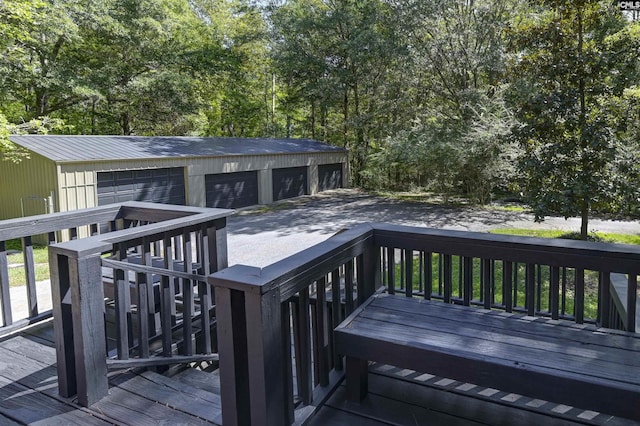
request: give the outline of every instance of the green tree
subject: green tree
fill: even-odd
[[[206,118],[205,134],[219,136],[251,137],[273,135],[274,129],[274,109],[272,95],[274,89],[269,61],[269,52],[266,22],[259,8],[246,0],[226,0],[220,1],[198,0],[192,2],[201,18],[205,22],[210,39],[215,41],[219,46],[219,51],[215,53],[219,61],[202,74],[202,95],[206,103],[203,113]]]
[[[372,145],[385,137],[404,100],[395,90],[397,81],[394,72],[406,51],[397,34],[398,24],[393,10],[387,2],[376,0],[354,1],[291,0],[273,11],[271,17],[274,30],[274,60],[279,80],[285,83],[287,116],[286,135],[321,137],[333,143],[350,148],[352,172],[356,184],[362,183],[360,175]],[[301,128],[295,134],[291,129],[295,123]]]
[[[80,34],[82,26],[91,27],[102,11],[98,3],[91,2],[87,4],[73,0],[52,1],[40,0],[27,1],[23,0],[6,0],[0,3],[0,33],[5,53],[0,56],[0,92],[4,95],[0,100],[0,105],[4,110],[9,120],[17,122],[48,116],[78,103],[84,99],[88,90],[79,71],[81,64],[70,59],[67,53],[69,48],[80,40]]]
[[[374,157],[378,159],[387,151],[391,156],[388,165],[396,164],[395,157],[399,145],[413,146],[419,141],[419,147],[411,148],[413,161],[405,162],[405,166],[412,165],[410,175],[419,177],[417,185],[429,187],[446,195],[455,192],[463,192],[476,201],[483,203],[488,201],[495,186],[503,183],[510,164],[505,158],[510,145],[504,143],[504,136],[508,132],[511,113],[504,104],[502,87],[505,76],[505,44],[503,33],[511,18],[516,1],[483,0],[452,3],[440,0],[394,2],[395,13],[402,24],[400,33],[409,50],[410,61],[404,64],[403,78],[406,84],[401,96],[410,98],[412,107],[403,118],[407,123],[418,123],[409,130],[402,129],[394,134],[378,147]],[[374,161],[366,175],[374,177],[384,162]]]
[[[514,59],[511,70],[515,78],[513,98],[519,124],[514,131],[514,136],[523,148],[524,153],[521,165],[524,189],[538,220],[551,213],[581,217],[581,237],[587,238],[589,217],[592,210],[606,208],[615,198],[615,177],[620,170],[615,164],[622,140],[617,135],[620,125],[615,104],[628,86],[637,82],[637,58],[619,50],[619,46],[629,46],[632,33],[627,30],[629,25],[611,2],[550,0],[532,3],[532,10],[512,31]]]

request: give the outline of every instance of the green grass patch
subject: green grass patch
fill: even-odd
[[[484,299],[485,277],[488,276],[491,289],[491,305],[496,306],[503,305],[507,296],[503,287],[504,265],[502,261],[497,260],[489,263],[489,273],[484,272],[487,263],[483,264],[482,259],[474,258],[471,262],[471,291],[468,298],[476,303],[482,303]],[[444,296],[444,257],[434,252],[431,256],[431,276],[426,275],[428,258],[424,256],[414,256],[411,270],[413,293],[422,294],[426,291],[433,295]],[[536,312],[550,312],[550,266],[534,266],[534,304]],[[558,298],[560,315],[570,317],[574,315],[576,270],[569,268],[561,272]],[[525,309],[528,304],[526,290],[527,265],[523,264],[513,264],[512,269],[510,296],[515,309]],[[593,319],[597,318],[598,296],[598,273],[594,271],[584,271],[585,288],[584,303],[584,317]],[[459,256],[451,256],[451,296],[455,299],[464,299],[465,292],[463,259]],[[397,291],[404,292],[406,280],[406,265],[396,262],[394,280]]]
[[[25,269],[23,265],[19,267],[13,267],[9,269],[9,278],[10,286],[12,287],[25,286],[27,281]],[[36,281],[42,281],[50,278],[49,266],[47,262],[46,264],[35,264],[35,277]]]
[[[425,191],[374,191],[370,193],[377,196],[395,200],[419,203],[463,207],[471,204],[468,199],[457,196],[445,196],[443,195]]]
[[[22,245],[19,239],[7,241],[6,248],[10,250],[20,251],[6,257],[10,266],[8,271],[10,286],[15,287],[25,285],[27,280],[24,265],[24,258]],[[35,266],[35,273],[36,281],[46,280],[50,278],[48,259],[48,246],[33,245],[33,259]]]
[[[494,210],[512,212],[523,213],[528,211],[531,210],[527,207],[519,205],[492,205],[489,208],[492,210]]]
[[[488,231],[493,234],[499,234],[548,238],[574,239],[579,239],[579,235],[574,232],[569,232],[561,230],[537,230],[518,228],[499,228]],[[635,245],[640,245],[640,235],[609,233],[596,232],[590,234],[589,241],[594,241]]]

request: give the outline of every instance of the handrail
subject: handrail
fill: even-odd
[[[332,329],[352,310],[374,292],[376,278],[370,274],[375,268],[370,262],[373,257],[373,228],[365,224],[334,236],[317,245],[262,269],[240,265],[233,266],[209,276],[209,282],[216,288],[220,362],[221,394],[223,409],[223,424],[290,424],[313,412],[307,408],[321,403],[342,377],[341,359],[328,348],[332,346]],[[292,358],[290,350],[292,337],[296,354],[295,359],[298,396],[304,406],[294,411]]]
[[[290,424],[299,421],[302,410],[308,415],[323,397],[323,392],[341,377],[341,357],[333,351],[331,331],[344,316],[382,285],[390,293],[402,291],[406,296],[440,299],[444,302],[545,316],[555,319],[566,318],[579,323],[592,320],[610,327],[610,301],[615,294],[608,284],[613,273],[627,274],[626,306],[637,306],[637,277],[640,272],[640,248],[633,246],[495,235],[374,223],[360,225],[332,237],[326,241],[262,269],[239,265],[211,274],[208,282],[216,288],[223,417],[224,424]],[[295,351],[296,377],[301,408],[293,410],[292,391],[291,338]],[[596,318],[585,318],[585,298],[593,294],[598,298]],[[628,324],[635,324],[635,314],[627,310],[624,314]],[[587,271],[595,271],[595,279]]]
[[[114,229],[120,214],[120,207],[115,205],[51,214],[38,215],[0,221],[0,298],[2,306],[2,319],[0,329],[0,335],[4,335],[22,327],[51,317],[51,310],[43,311],[38,302],[38,287],[36,283],[36,264],[34,260],[34,243],[39,235],[45,234],[45,242],[52,243],[63,238],[75,238],[78,234],[78,229],[82,227],[92,228],[86,232],[99,232],[100,225],[105,224],[109,229]],[[27,318],[15,320],[15,315],[18,301],[15,296],[18,289],[11,290],[8,259],[9,253],[7,242],[14,239],[20,239],[23,253],[22,260],[24,272],[27,312]]]
[[[55,244],[49,247],[59,392],[66,397],[77,394],[79,404],[89,406],[108,393],[107,373],[109,366],[158,365],[197,359],[215,359],[210,331],[213,311],[213,296],[203,277],[227,266],[226,219],[233,211],[227,210],[131,202],[121,205],[114,219],[120,222],[120,230]],[[105,322],[105,285],[112,286],[115,317],[115,335],[109,336]],[[113,339],[118,362],[107,362],[107,347],[105,336]],[[198,333],[204,341],[202,354],[193,354],[192,341]],[[176,295],[178,291],[185,294],[183,315],[176,315]],[[180,327],[182,355],[174,357],[176,327]],[[160,341],[163,360],[154,359],[153,341]],[[176,262],[183,265],[184,274],[175,269]],[[193,302],[196,295],[201,299],[197,310]],[[198,267],[197,273],[191,273],[193,267]],[[192,321],[200,321],[195,329]],[[105,268],[113,271],[105,275]]]

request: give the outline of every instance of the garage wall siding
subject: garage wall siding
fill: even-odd
[[[227,173],[258,170],[259,188],[259,203],[266,204],[273,201],[270,169],[310,166],[316,170],[318,164],[343,163],[347,167],[347,154],[343,152],[330,152],[326,153],[314,153],[271,155],[183,158],[97,162],[69,163],[60,165],[59,211],[63,211],[96,206],[97,198],[96,177],[98,172],[158,168],[185,167],[186,201],[188,205],[206,207],[206,198],[205,175],[210,174]],[[310,190],[317,190],[317,184],[310,184]],[[50,181],[55,181],[55,171]]]
[[[21,199],[24,198],[25,216],[46,213],[44,198],[48,198],[54,192],[54,207],[58,208],[55,198],[58,191],[56,166],[54,162],[35,153],[31,153],[30,157],[17,164],[0,160],[0,195],[0,220],[21,217],[22,213]]]

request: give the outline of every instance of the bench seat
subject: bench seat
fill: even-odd
[[[377,293],[357,309],[334,330],[337,352],[346,356],[347,391],[349,399],[359,401],[367,395],[367,361],[374,361],[545,400],[623,417],[640,420],[640,334],[597,328],[593,326],[447,304],[440,302]]]

